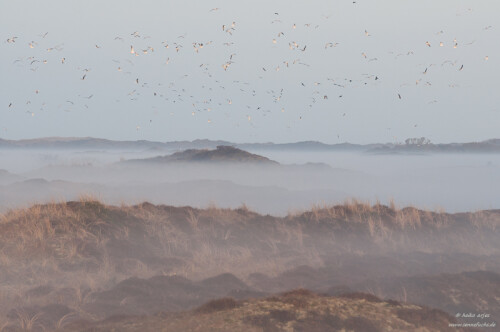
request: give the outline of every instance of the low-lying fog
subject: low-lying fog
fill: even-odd
[[[41,202],[76,199],[83,195],[92,195],[110,204],[149,202],[158,204],[181,205],[205,207],[212,203],[222,207],[237,207],[244,203],[254,211],[276,215],[284,215],[291,211],[310,208],[312,204],[328,204],[339,203],[350,197],[374,202],[378,199],[385,205],[393,198],[398,206],[413,205],[420,208],[431,209],[441,208],[450,212],[470,211],[499,208],[500,194],[500,155],[488,154],[433,154],[411,155],[376,155],[360,152],[249,151],[269,158],[282,164],[295,166],[275,167],[247,165],[197,164],[131,165],[117,164],[121,160],[145,158],[169,154],[175,151],[74,151],[38,150],[26,151],[0,150],[0,176],[0,211]],[[310,165],[300,166],[309,163],[323,163],[329,165]]]

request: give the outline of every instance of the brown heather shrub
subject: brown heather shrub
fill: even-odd
[[[358,316],[353,316],[355,317],[350,317],[343,321],[343,328],[348,331],[377,332],[381,332],[383,331],[367,318]]]
[[[295,309],[304,309],[308,308],[309,304],[309,299],[317,297],[318,295],[308,290],[304,289],[298,289],[283,293],[279,299],[281,302],[293,305]]]
[[[395,300],[389,299],[384,302],[386,302],[391,305],[394,306],[401,306],[401,303]]]
[[[286,323],[289,321],[295,320],[297,315],[293,312],[288,310],[284,310],[274,309],[270,310],[269,314],[270,318],[280,323]]]
[[[232,298],[228,297],[224,298],[223,298],[210,301],[200,306],[196,309],[195,310],[196,313],[205,314],[221,311],[233,309],[238,307],[242,305],[239,302]]]

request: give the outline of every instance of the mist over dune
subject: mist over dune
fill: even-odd
[[[313,291],[296,291],[300,301],[324,298],[335,302],[350,299],[365,300],[346,305],[346,310],[353,305],[358,306],[358,312],[348,311],[337,323],[363,316],[362,323],[383,330],[386,325],[373,314],[375,307],[359,307],[360,303],[378,303],[385,308],[421,310],[414,305],[432,306],[431,320],[413,316],[412,324],[436,324],[437,308],[445,324],[467,320],[453,319],[457,311],[486,311],[495,317],[499,314],[497,300],[500,282],[499,210],[453,214],[379,205],[369,205],[354,201],[341,205],[320,207],[283,217],[260,215],[243,206],[236,209],[178,207],[145,203],[132,206],[110,206],[88,199],[76,201],[33,206],[27,209],[13,210],[2,216],[0,224],[0,275],[1,285],[0,312],[5,314],[5,326],[18,327],[24,319],[37,317],[34,329],[84,330],[92,326],[107,326],[116,315],[136,323],[160,312],[176,313],[187,319],[201,310],[207,314],[232,309],[231,305],[212,311],[213,299],[232,298],[219,302],[245,305],[246,301],[274,301],[289,289],[305,288]],[[319,317],[308,303],[307,318]],[[333,319],[337,314],[325,312],[325,319]],[[478,300],[474,294],[487,294]],[[303,324],[304,320],[299,319],[293,324]],[[279,310],[292,309],[279,306]],[[443,331],[443,327],[430,330]]]
[[[488,312],[488,325],[499,316],[500,263],[498,194],[494,183],[500,183],[500,154],[452,153],[413,151],[371,145],[374,151],[348,147],[331,149],[311,142],[285,146],[259,145],[242,149],[239,145],[208,141],[184,142],[166,148],[159,143],[117,143],[106,141],[97,151],[101,141],[52,138],[0,151],[0,278],[6,287],[0,286],[0,324],[14,331],[33,319],[33,330],[77,331],[119,329],[154,331],[159,325],[190,330],[188,323],[204,317],[214,323],[222,315],[243,315],[242,322],[227,325],[229,330],[279,328],[284,322],[300,330],[349,328],[382,331],[387,327],[379,315],[392,315],[391,327],[401,324],[409,331],[427,326],[430,331],[444,331],[454,324],[468,323],[468,319],[455,317],[457,312]],[[346,307],[345,317],[318,310],[318,303]],[[258,316],[240,309],[272,304],[273,309]],[[304,308],[290,307],[288,301],[304,304]],[[307,309],[306,317],[297,312]]]
[[[280,150],[275,147],[245,151],[235,146],[227,148],[206,147],[210,141],[189,142],[190,147],[199,144],[196,149],[180,150],[133,149],[87,150],[76,147],[61,149],[0,149],[1,160],[0,167],[5,170],[0,176],[1,195],[0,209],[13,208],[37,202],[49,202],[53,200],[77,199],[82,194],[92,195],[112,204],[123,202],[132,204],[147,201],[162,204],[190,205],[204,207],[211,203],[224,207],[237,207],[241,202],[262,213],[284,215],[291,210],[310,208],[312,204],[340,202],[348,198],[356,198],[373,202],[378,200],[387,204],[393,198],[399,205],[414,205],[421,208],[432,209],[441,208],[453,212],[495,208],[500,197],[493,184],[500,183],[500,155],[475,153],[375,154],[358,151],[327,151],[303,149]],[[49,183],[34,182],[22,183],[31,179],[45,179]],[[53,138],[50,142],[66,141]],[[148,146],[148,142],[141,142],[140,146]],[[206,195],[189,194],[189,191]],[[184,191],[182,183],[187,184]]]
[[[455,317],[457,312],[487,312],[490,316],[486,322],[493,324],[500,313],[497,301],[500,282],[499,211],[494,209],[499,198],[495,184],[500,182],[500,156],[495,154],[439,153],[378,154],[359,150],[337,151],[267,148],[247,151],[232,145],[209,146],[203,140],[200,147],[183,150],[167,150],[141,143],[146,148],[91,150],[77,148],[23,149],[0,149],[0,200],[0,279],[6,287],[0,286],[0,324],[14,331],[33,319],[33,330],[84,331],[90,328],[103,332],[111,328],[152,331],[160,324],[190,330],[187,321],[196,321],[201,312],[214,323],[220,315],[238,315],[240,308],[273,304],[274,309],[256,318],[249,312],[242,313],[243,320],[237,324],[248,330],[281,326],[276,317],[286,317],[286,323],[309,331],[319,324],[326,330],[358,326],[358,330],[373,329],[381,332],[388,326],[380,320],[379,307],[398,324],[420,328],[427,323],[430,331],[444,331],[454,324],[468,323],[468,319]],[[346,317],[319,313],[316,302],[346,306]],[[306,319],[288,305],[288,301],[307,304]],[[239,329],[229,323],[229,330]]]
[[[436,332],[468,332],[497,331],[500,325],[500,87],[500,30],[498,24],[500,1],[445,0],[399,1],[288,1],[78,1],[0,0],[0,291],[0,332]]]

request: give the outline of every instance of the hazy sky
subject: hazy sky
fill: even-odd
[[[0,138],[17,139],[50,136],[90,136],[122,140],[142,139],[164,141],[204,138],[245,142],[317,140],[329,143],[348,141],[358,143],[403,141],[408,137],[426,136],[434,142],[477,141],[500,136],[500,99],[498,77],[500,70],[500,30],[496,25],[500,12],[500,1],[404,1],[400,0],[370,1],[189,1],[1,0],[0,5]]]

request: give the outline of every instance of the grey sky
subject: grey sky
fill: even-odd
[[[500,100],[498,77],[500,70],[498,21],[500,6],[499,1],[364,1],[249,1],[67,1],[3,0],[0,4],[0,137],[10,139],[32,138],[44,136],[89,136],[125,140],[147,139],[164,141],[202,138],[219,139],[242,142],[318,140],[329,143],[348,141],[357,143],[402,141],[407,137],[425,136],[436,142],[483,140],[499,136]],[[221,27],[231,28],[234,21],[234,31],[224,32]],[[204,43],[196,53],[193,43]],[[13,36],[19,37],[13,42],[6,41]],[[222,66],[231,61],[226,71]],[[137,54],[131,54],[131,44]]]

